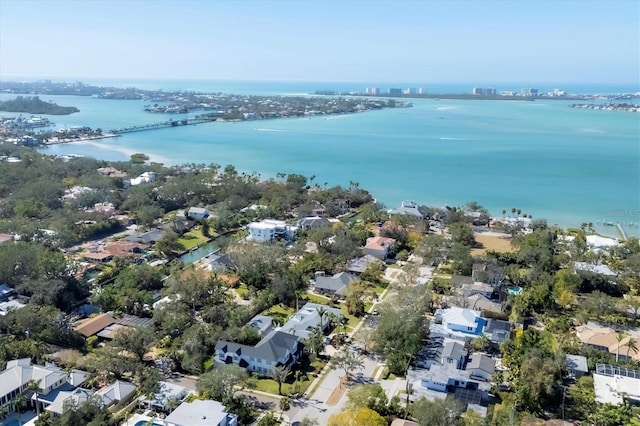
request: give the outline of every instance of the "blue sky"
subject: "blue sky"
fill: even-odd
[[[445,82],[513,82],[638,83],[640,79],[640,1],[564,1],[546,0],[532,1],[276,1],[68,1],[0,0],[0,77],[81,77],[286,80],[327,81]]]

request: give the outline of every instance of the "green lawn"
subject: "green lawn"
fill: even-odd
[[[360,320],[360,318],[354,316],[348,313],[348,311],[345,303],[341,303],[340,306],[341,311],[343,315],[348,321],[347,325],[352,329],[357,325]]]
[[[249,290],[246,284],[242,283],[239,287],[235,289],[236,293],[242,298],[249,294]]]
[[[287,395],[293,393],[295,390],[294,384],[296,381],[296,377],[298,377],[299,389],[298,387],[299,392],[304,393],[308,388],[315,378],[323,369],[327,362],[324,360],[317,358],[312,363],[305,359],[302,365],[299,366],[299,369],[293,371],[289,376],[287,382],[282,384],[282,394]],[[278,385],[276,381],[267,377],[259,377],[256,382],[256,390],[277,395],[278,393]]]
[[[387,284],[383,285],[374,285],[373,288],[374,291],[378,297],[382,294],[387,287]]]
[[[330,303],[330,299],[326,297],[323,296],[310,293],[305,293],[302,297],[302,299],[308,300],[310,302],[318,304],[329,305]]]
[[[190,250],[209,241],[209,238],[204,236],[199,228],[193,230],[186,233],[178,239],[178,242],[182,244],[185,250]]]
[[[272,307],[262,312],[262,315],[271,316],[277,323],[281,324],[285,324],[288,320],[290,315],[296,312],[294,308],[287,307],[280,304]]]

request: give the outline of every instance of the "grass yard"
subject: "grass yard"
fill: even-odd
[[[274,320],[276,322],[280,324],[285,324],[288,320],[290,316],[295,312],[295,309],[278,304],[262,312],[262,315],[271,316]]]
[[[236,293],[242,298],[244,298],[249,295],[249,290],[246,284],[242,283],[239,287],[235,289]]]
[[[286,382],[282,384],[282,394],[287,395],[296,392],[305,393],[313,381],[326,365],[327,361],[317,358],[314,361],[310,362],[305,358],[302,365],[299,365],[289,376]],[[278,383],[273,379],[266,377],[259,377],[255,383],[255,389],[259,391],[270,393],[276,395],[278,394]],[[298,385],[295,384],[297,380]]]
[[[341,303],[340,306],[341,311],[344,317],[347,318],[348,322],[347,324],[350,329],[353,330],[353,328],[357,325],[360,320],[360,318],[354,316],[348,313],[348,311],[345,303]]]
[[[327,305],[330,305],[330,299],[321,295],[319,295],[311,293],[305,293],[301,298],[307,300],[312,303]]]
[[[386,285],[374,285],[373,288],[374,291],[378,297],[382,294],[387,287],[388,285],[384,284]]]
[[[193,230],[186,233],[178,239],[178,242],[182,244],[185,250],[190,250],[209,241],[209,238],[204,236],[199,228]]]
[[[471,250],[471,254],[474,256],[485,254],[487,250],[491,250],[502,253],[511,252],[515,252],[515,249],[511,245],[511,241],[509,238],[493,235],[485,235],[481,233],[476,233],[475,238],[478,243],[482,244],[482,248],[475,248]]]

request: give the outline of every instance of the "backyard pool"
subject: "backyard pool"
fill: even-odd
[[[163,425],[155,423],[151,423],[148,421],[143,420],[136,422],[134,426],[163,426]],[[15,425],[17,426],[17,424]]]

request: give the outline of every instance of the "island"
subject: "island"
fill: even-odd
[[[581,103],[577,104],[570,104],[569,106],[570,108],[585,109],[605,111],[615,111],[636,112],[640,112],[640,104],[622,103],[593,104]]]
[[[36,114],[61,115],[68,115],[79,111],[79,109],[75,107],[68,107],[60,106],[53,102],[47,102],[42,100],[37,96],[19,96],[15,99],[6,101],[0,101],[0,111]]]

